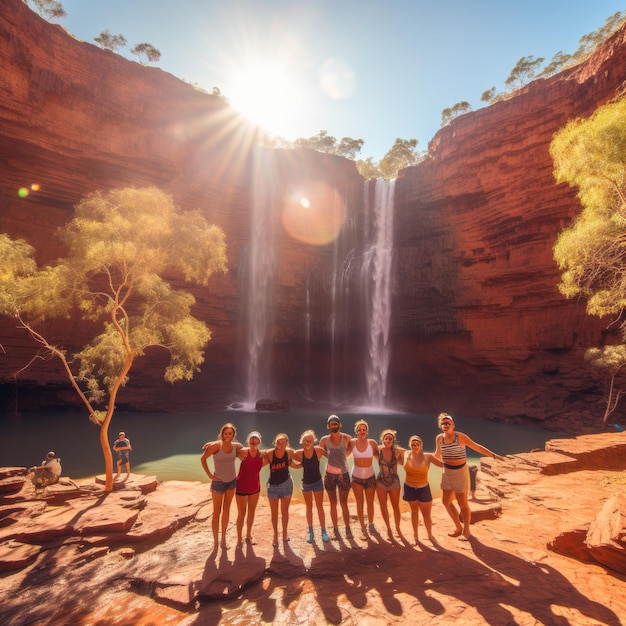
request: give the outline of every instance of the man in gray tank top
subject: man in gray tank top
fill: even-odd
[[[348,470],[347,460],[352,448],[351,437],[347,434],[340,432],[341,422],[338,416],[332,414],[327,421],[327,427],[330,433],[322,438],[319,445],[324,449],[327,459],[327,464],[324,479],[324,486],[329,498],[331,516],[335,537],[339,539],[337,500],[337,490],[339,493],[339,500],[346,529],[346,536],[351,538],[350,519],[348,504],[348,498],[351,485],[350,476]]]

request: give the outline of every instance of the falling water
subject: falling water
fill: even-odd
[[[246,397],[246,402],[254,404],[260,397],[270,395],[270,369],[264,361],[267,360],[266,333],[271,320],[271,305],[276,263],[273,222],[275,202],[275,179],[273,161],[267,151],[256,149],[254,157],[253,203],[251,221],[247,309],[247,337],[248,359]]]
[[[369,324],[368,331],[368,343],[369,358],[365,368],[367,399],[370,406],[384,408],[386,404],[387,388],[387,377],[390,358],[389,331],[391,315],[391,276],[393,245],[393,211],[395,180],[376,180],[373,206],[369,207],[370,203],[369,189],[366,185],[365,196],[367,200],[367,215],[373,217],[374,225],[371,244],[364,254],[362,270],[362,284]]]

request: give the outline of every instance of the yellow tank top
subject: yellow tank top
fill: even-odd
[[[416,486],[422,486],[428,484],[428,473],[429,467],[425,460],[420,466],[416,467],[411,463],[410,458],[408,458],[404,466],[406,474],[406,481],[409,485]]]

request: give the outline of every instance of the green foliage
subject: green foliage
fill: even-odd
[[[373,157],[368,157],[364,160],[360,160],[356,161],[357,171],[367,180],[374,178],[381,178],[383,177],[378,164],[374,162]]]
[[[494,86],[488,90],[484,91],[481,95],[480,100],[483,102],[490,103],[494,101],[497,95],[497,91],[495,86]]]
[[[585,355],[585,359],[595,368],[606,370],[609,376],[609,381],[607,387],[607,393],[605,397],[606,407],[605,413],[603,417],[603,422],[606,423],[609,417],[616,409],[622,396],[626,390],[623,389],[615,390],[616,377],[621,369],[626,365],[626,344],[604,346],[603,348],[592,348],[588,349]]]
[[[24,0],[25,3],[33,8],[39,15],[48,20],[65,18],[67,14],[61,2],[57,0]]]
[[[626,342],[626,323],[623,315],[626,303],[626,99],[602,106],[590,118],[572,120],[554,136],[550,149],[554,164],[556,181],[576,187],[583,210],[570,227],[561,231],[554,247],[554,257],[562,273],[559,289],[567,297],[585,297],[587,313],[600,317],[610,316],[615,320],[619,320],[622,342]],[[621,393],[613,398],[614,378],[626,361],[626,346],[606,346],[602,351],[591,349],[586,356],[594,366],[609,370],[611,375],[605,420],[615,407]]]
[[[531,55],[529,56],[521,57],[511,71],[510,75],[505,81],[505,85],[510,88],[519,88],[531,80],[536,75],[545,59],[544,57],[535,58],[535,57]]]
[[[94,41],[101,47],[115,52],[120,48],[126,47],[127,41],[125,37],[122,34],[112,35],[108,29],[101,32],[99,36],[94,38]]]
[[[161,56],[161,52],[155,47],[148,43],[138,43],[130,50],[131,54],[136,55],[142,63],[158,62]]]
[[[444,109],[442,112],[442,118],[441,127],[443,127],[450,123],[451,120],[461,115],[471,111],[472,109],[471,105],[466,101],[461,101],[449,108]]]
[[[61,233],[68,250],[67,256],[39,270],[32,258],[34,249],[23,241],[14,241],[0,234],[0,252],[4,261],[0,274],[0,313],[16,317],[45,351],[61,359],[70,381],[88,409],[90,419],[106,431],[112,416],[118,391],[126,384],[134,361],[152,346],[166,350],[171,358],[163,376],[169,382],[191,379],[204,360],[203,350],[212,335],[206,325],[191,315],[195,300],[189,292],[173,288],[163,277],[167,274],[198,285],[206,285],[213,274],[227,271],[225,237],[222,230],[207,223],[198,211],[180,212],[171,198],[156,188],[130,188],[90,194],[76,206],[75,216]],[[68,349],[49,342],[38,328],[48,318],[65,318],[91,320],[97,332],[91,341],[74,354],[68,354]],[[101,434],[107,467],[107,490],[112,469],[107,439]],[[93,405],[107,403],[106,411],[97,410]]]
[[[397,138],[392,147],[379,162],[379,168],[383,178],[391,179],[395,178],[400,170],[415,164],[419,161],[420,157],[416,149],[418,143],[418,139],[406,139]]]

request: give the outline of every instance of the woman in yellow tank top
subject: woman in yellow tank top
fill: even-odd
[[[428,538],[433,542],[431,512],[433,499],[428,480],[428,473],[431,462],[441,467],[441,461],[432,454],[424,453],[422,439],[417,435],[411,435],[409,439],[409,450],[405,455],[404,467],[406,474],[403,497],[408,503],[411,509],[411,518],[414,535],[415,545],[419,543],[418,536],[419,512],[421,511]]]

